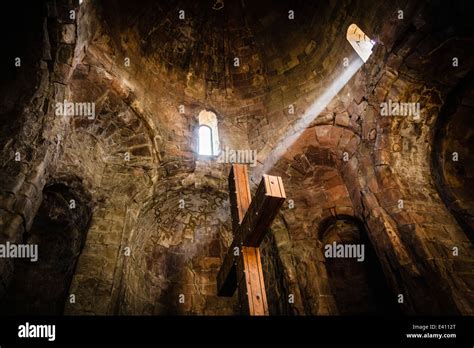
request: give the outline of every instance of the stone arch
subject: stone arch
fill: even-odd
[[[474,180],[473,176],[474,170],[474,133],[471,118],[474,107],[472,96],[474,92],[474,74],[472,71],[449,95],[441,110],[437,120],[432,153],[432,169],[435,180],[436,187],[443,201],[463,229],[470,240],[474,242]]]
[[[334,303],[339,315],[382,315],[399,313],[396,307],[396,298],[387,285],[382,269],[363,223],[359,220],[349,215],[336,215],[328,218],[321,222],[318,233],[318,239],[321,244],[324,257],[324,267],[327,274],[327,279],[322,278],[321,282],[326,282],[334,299]],[[342,246],[351,246],[350,250],[357,253],[352,255],[345,254],[342,258],[333,252]]]
[[[279,151],[278,149],[281,145],[275,147],[276,152],[281,154],[275,162],[273,170],[286,172],[286,167],[293,163],[293,167],[302,169],[305,174],[311,167],[319,165],[334,168],[341,172],[344,170],[346,164],[352,159],[361,140],[360,136],[352,128],[332,125],[332,119],[330,124],[321,124],[306,129],[301,133],[296,141],[290,146]]]
[[[237,313],[235,298],[218,297],[216,289],[216,276],[227,248],[232,240],[227,193],[206,186],[192,192],[190,185],[177,189],[177,183],[184,179],[182,175],[166,181],[159,187],[152,200],[143,207],[130,238],[131,255],[126,260],[118,310],[120,314],[162,315],[173,314],[187,315],[191,314],[224,315]],[[179,301],[182,294],[183,302]]]
[[[2,306],[7,314],[28,314],[59,315],[63,314],[65,303],[78,258],[84,246],[87,233],[92,214],[92,206],[91,197],[78,178],[71,177],[60,180],[53,180],[46,184],[42,193],[42,202],[33,222],[31,229],[24,234],[22,244],[37,245],[38,258],[36,262],[32,262],[28,259],[15,259],[15,269],[11,283],[6,293]]]
[[[95,212],[89,228],[87,242],[79,259],[69,292],[76,296],[76,303],[72,304],[66,303],[65,314],[112,314],[117,312],[117,300],[122,284],[122,274],[127,252],[130,248],[128,242],[137,217],[144,202],[150,198],[159,175],[172,172],[178,166],[168,162],[166,169],[160,166],[159,152],[160,148],[160,133],[148,119],[148,114],[136,106],[135,95],[118,81],[101,69],[91,68],[85,65],[78,65],[71,82],[72,95],[79,100],[91,100],[96,102],[96,117],[92,120],[82,117],[76,117],[71,120],[71,131],[64,141],[65,156],[58,161],[57,173],[80,173],[90,188],[95,202]]]
[[[53,166],[53,153],[60,147],[56,137],[64,133],[66,126],[60,122],[56,122],[52,109],[54,102],[64,100],[71,69],[75,64],[75,46],[81,44],[73,38],[62,35],[76,29],[76,23],[69,18],[69,10],[77,7],[70,0],[63,4],[49,3],[42,1],[27,5],[29,12],[25,13],[25,4],[21,1],[16,3],[9,10],[10,15],[0,22],[2,28],[19,27],[6,40],[4,47],[6,51],[13,52],[13,57],[8,56],[6,64],[1,64],[1,74],[4,78],[0,88],[0,130],[0,156],[2,163],[0,173],[0,195],[9,197],[15,204],[14,209],[0,209],[0,242],[19,242],[30,228],[41,201],[41,193],[45,183],[45,179]],[[4,295],[13,274],[13,260],[4,260],[0,265],[0,296]],[[21,58],[21,67],[14,65],[16,57]],[[21,161],[14,160],[17,153],[21,156]]]
[[[348,190],[338,168],[337,154],[332,149],[319,146],[314,140],[308,148],[300,148],[298,153],[292,152],[290,161],[285,157],[278,162],[275,169],[277,175],[281,175],[286,186],[287,199],[282,214],[286,233],[281,227],[278,233],[278,251],[284,269],[294,276],[285,280],[285,288],[289,289],[295,296],[295,304],[291,310],[295,313],[304,313],[310,315],[332,315],[337,313],[337,308],[330,290],[321,245],[317,232],[321,223],[334,215],[353,215],[354,211]],[[315,129],[305,132],[312,140],[315,136]],[[294,258],[291,262],[288,255],[290,249]],[[305,301],[298,301],[300,295]],[[293,207],[289,206],[290,199]],[[285,237],[287,233],[291,238]],[[294,151],[295,147],[289,150]]]

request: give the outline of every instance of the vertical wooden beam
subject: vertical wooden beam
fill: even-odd
[[[254,247],[242,247],[242,254],[245,265],[246,265],[245,270],[246,291],[248,306],[249,307],[248,312],[249,315],[269,315],[263,273],[259,249]]]
[[[229,185],[231,193],[230,197],[233,222],[240,218],[239,222],[234,224],[234,239],[227,253],[224,258],[223,263],[217,276],[218,296],[233,296],[237,287],[237,278],[235,264],[238,259],[235,251],[241,251],[242,246],[258,248],[285,199],[285,194],[281,178],[276,176],[264,175],[258,187],[254,198],[249,202],[250,193],[246,171],[246,167],[241,167],[235,166],[231,171],[229,178]],[[241,218],[245,209],[245,215]]]
[[[231,210],[233,230],[234,236],[247,211],[251,201],[251,197],[247,170],[247,166],[240,164],[234,164],[229,175],[229,190]]]
[[[240,254],[236,261],[236,266],[237,283],[239,294],[239,300],[242,314],[257,315],[268,315],[268,306],[266,297],[264,281],[260,255],[258,247],[245,247],[239,244]],[[241,223],[243,220],[251,202],[251,198],[247,167],[241,164],[234,164],[229,175],[229,182],[231,209],[234,236],[235,236]]]

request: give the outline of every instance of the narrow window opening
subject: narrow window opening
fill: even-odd
[[[209,156],[213,155],[212,137],[212,133],[211,128],[205,125],[201,125],[199,128],[199,149],[198,151],[200,155],[204,155]]]
[[[346,38],[357,53],[364,62],[365,63],[368,59],[372,53],[372,49],[375,44],[375,42],[368,37],[356,24],[351,24],[348,28]]]
[[[198,154],[205,156],[217,156],[219,151],[219,140],[217,124],[217,119],[216,114],[210,111],[204,110],[200,112],[199,117],[198,145]]]

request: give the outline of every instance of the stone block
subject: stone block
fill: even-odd
[[[76,37],[75,36],[76,28],[75,24],[63,24],[61,27],[60,38],[60,42],[67,44],[74,44],[75,42]]]
[[[348,113],[347,112],[343,112],[345,113],[337,114],[335,120],[335,124],[338,125],[345,127],[348,127],[350,122],[350,118]]]

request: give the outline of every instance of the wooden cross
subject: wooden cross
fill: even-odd
[[[281,177],[276,176],[264,175],[257,189],[254,199],[251,199],[247,170],[246,165],[234,164],[229,175],[229,191],[234,239],[225,257],[217,278],[218,296],[232,297],[238,286],[239,292],[239,300],[242,314],[257,315],[269,315],[262,269],[259,247],[268,229],[271,225],[286,197]]]

